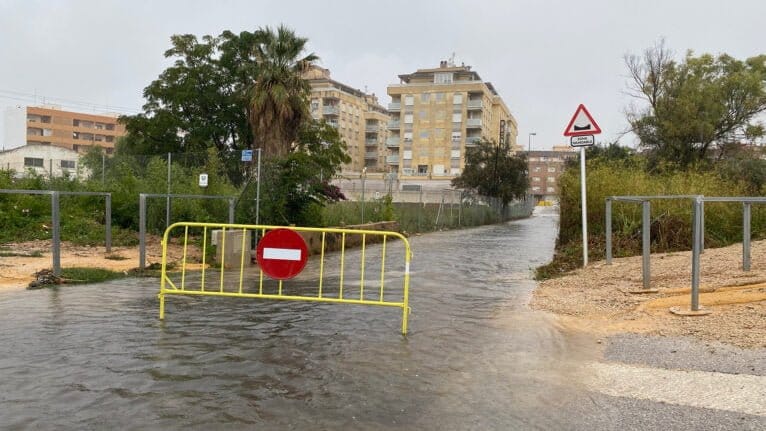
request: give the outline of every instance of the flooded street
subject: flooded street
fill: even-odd
[[[550,209],[529,219],[468,230],[445,232],[410,238],[413,250],[410,331],[406,338],[399,333],[399,311],[378,307],[215,298],[171,298],[165,322],[158,321],[158,279],[131,279],[97,285],[67,286],[53,290],[0,292],[0,344],[3,352],[0,362],[0,419],[4,429],[243,429],[471,429],[566,428],[582,406],[576,401],[588,397],[577,385],[578,361],[594,358],[593,340],[561,329],[549,315],[530,311],[526,305],[534,286],[531,270],[551,258],[556,234],[557,216]]]

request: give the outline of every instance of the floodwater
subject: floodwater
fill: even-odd
[[[7,429],[475,429],[561,428],[567,422],[563,410],[573,398],[580,396],[571,359],[590,355],[584,335],[570,333],[545,314],[530,311],[526,306],[533,288],[532,269],[550,259],[556,235],[557,215],[548,208],[529,219],[467,230],[437,233],[413,238],[410,331],[406,338],[400,334],[400,310],[393,308],[221,298],[169,298],[165,322],[158,321],[158,279],[132,279],[95,285],[61,287],[57,289],[0,293],[0,427]]]

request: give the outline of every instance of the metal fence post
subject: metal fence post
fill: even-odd
[[[612,262],[612,201],[610,198],[606,198],[605,216],[606,238],[606,264],[611,264]]]
[[[236,201],[232,198],[233,199],[229,199],[229,217],[228,221],[230,224],[234,224],[235,203],[235,202]]]
[[[167,188],[166,209],[166,230],[170,223],[171,203],[171,196],[170,198],[171,190],[171,179],[172,153],[169,152],[167,156]]]
[[[146,196],[142,192],[139,196],[139,269],[141,272],[145,268],[146,254],[146,249],[145,251],[146,243]]]
[[[700,205],[700,253],[704,253],[705,245],[704,247],[705,227],[705,204],[704,200],[700,200]]]
[[[105,217],[106,233],[105,231],[106,252],[109,253],[111,252],[112,239],[111,224],[111,194],[109,193],[105,195]]]
[[[642,202],[643,211],[642,232],[642,239],[643,251],[642,255],[643,289],[650,289],[650,230],[650,201],[646,200]]]
[[[59,194],[58,190],[51,193],[52,223],[52,255],[53,275],[57,276],[61,276],[60,233],[60,217]]]
[[[691,311],[699,311],[699,289],[700,267],[700,249],[702,209],[701,206],[701,200],[698,196],[694,201],[693,239],[692,252],[692,270],[691,303]]]
[[[751,204],[748,202],[743,202],[743,261],[742,263],[743,271],[750,271],[751,255]]]

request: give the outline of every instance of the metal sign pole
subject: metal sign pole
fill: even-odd
[[[582,218],[583,253],[583,267],[586,267],[588,263],[588,249],[587,226],[587,209],[586,186],[586,172],[585,151],[585,147],[580,147],[581,171],[581,196]]]
[[[259,216],[260,196],[261,174],[261,148],[257,148],[257,162],[256,183],[257,181],[256,188],[256,220],[255,224],[259,226]]]

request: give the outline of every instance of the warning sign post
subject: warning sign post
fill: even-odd
[[[585,151],[585,147],[592,146],[596,143],[593,135],[601,133],[601,129],[583,104],[580,104],[565,129],[564,136],[571,138],[570,143],[572,147],[580,147],[581,175],[581,197],[582,219],[583,253],[583,267],[587,266],[588,262],[587,208],[586,190]]]

